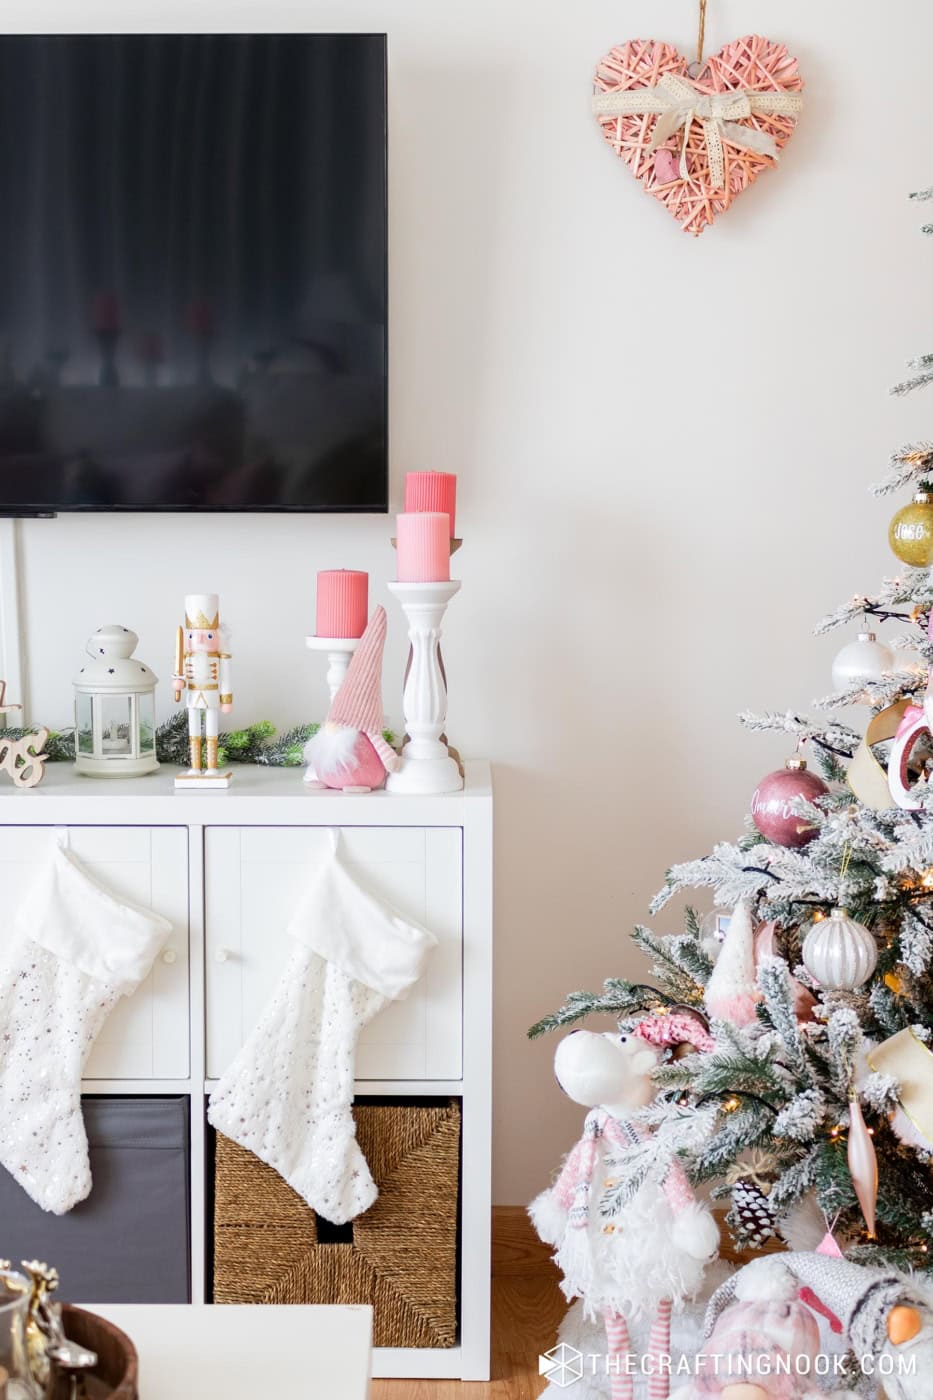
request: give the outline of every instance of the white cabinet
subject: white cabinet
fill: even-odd
[[[425,975],[404,1000],[390,1004],[362,1031],[355,1069],[360,1080],[457,1080],[462,1074],[462,828],[346,827],[341,829],[341,857],[350,871],[375,895],[435,934],[440,942],[430,957]],[[315,865],[329,856],[331,839],[328,827],[211,827],[205,830],[205,896],[207,1071],[209,1078],[219,1078],[257,1021],[281,974],[290,953],[287,927]]]
[[[208,1296],[211,1216],[207,1178],[211,1159],[203,1099],[257,1021],[286,961],[288,924],[313,866],[329,852],[331,829],[339,829],[343,859],[368,889],[438,935],[425,975],[405,1000],[383,1009],[364,1031],[357,1058],[358,1094],[394,1098],[456,1097],[461,1105],[459,1232],[460,1299],[458,1345],[448,1348],[375,1348],[374,1375],[481,1380],[489,1376],[492,951],[492,794],[488,767],[467,763],[464,791],[433,796],[341,793],[310,790],[296,770],[237,766],[233,787],[225,791],[175,791],[171,768],[139,779],[95,780],[76,775],[72,765],[55,763],[34,790],[0,787],[0,941],[19,900],[41,873],[59,826],[68,828],[72,851],[110,890],[155,909],[172,922],[173,931],[148,980],[109,1017],[88,1063],[85,1091],[115,1098],[183,1096],[189,1108],[190,1291],[196,1305]]]
[[[106,1022],[94,1046],[85,1071],[85,1079],[185,1079],[189,1076],[188,949],[188,831],[183,827],[68,826],[69,845],[77,859],[113,893],[155,910],[171,921],[174,929],[166,944],[166,952],[157,958],[151,974],[132,996],[122,999]],[[40,879],[56,838],[55,830],[45,826],[0,826],[0,927],[10,919],[33,882]]]

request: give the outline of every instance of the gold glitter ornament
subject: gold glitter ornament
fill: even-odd
[[[926,567],[933,564],[933,491],[921,489],[916,492],[912,502],[905,506],[893,517],[889,529],[889,541],[892,551],[901,562],[914,567]]]

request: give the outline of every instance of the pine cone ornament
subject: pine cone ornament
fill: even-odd
[[[765,1192],[754,1182],[748,1179],[741,1179],[733,1185],[731,1195],[731,1207],[726,1220],[738,1242],[754,1247],[759,1247],[777,1235],[776,1214]]]

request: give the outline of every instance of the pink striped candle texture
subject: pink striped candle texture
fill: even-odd
[[[423,582],[448,581],[450,577],[450,549],[449,518],[446,513],[433,512],[401,513],[397,518],[397,578],[399,582]]]
[[[449,534],[452,539],[456,534],[456,491],[457,479],[455,474],[433,471],[407,473],[405,484],[405,512],[410,513],[446,513],[449,517]]]
[[[318,571],[317,578],[316,632],[318,637],[351,638],[361,637],[366,627],[368,616],[368,576],[367,572],[348,570]]]

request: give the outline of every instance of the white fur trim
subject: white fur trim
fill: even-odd
[[[148,975],[157,953],[172,930],[172,924],[157,913],[111,893],[69,852],[56,846],[41,878],[35,882],[17,914],[17,926],[22,935],[33,939],[48,951],[92,977],[119,990],[127,996]]]
[[[528,1208],[528,1214],[540,1239],[548,1245],[556,1246],[562,1238],[567,1224],[568,1213],[556,1202],[554,1190],[548,1189],[535,1198]]]
[[[429,953],[439,942],[433,933],[410,921],[356,883],[333,850],[315,872],[288,926],[288,934],[355,979],[389,999],[401,999],[422,974]]]
[[[797,1295],[798,1284],[793,1274],[779,1258],[765,1258],[754,1260],[737,1275],[735,1294],[737,1300],[744,1302],[790,1301]]]
[[[688,1254],[693,1260],[704,1261],[710,1259],[717,1253],[720,1241],[720,1233],[712,1214],[703,1203],[696,1201],[690,1203],[680,1210],[674,1218],[672,1228],[672,1239],[675,1246]]]
[[[337,774],[348,771],[355,762],[356,748],[360,731],[328,723],[323,725],[305,746],[303,753],[305,761],[313,766],[318,774]]]

